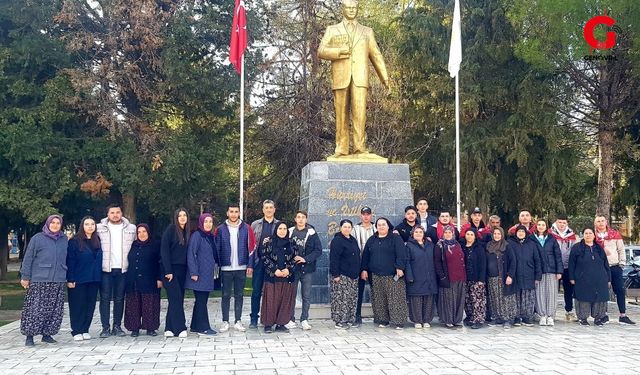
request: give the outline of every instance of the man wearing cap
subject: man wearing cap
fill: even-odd
[[[405,217],[402,222],[395,227],[394,232],[400,235],[405,243],[407,242],[411,235],[412,230],[416,227],[420,225],[420,223],[416,222],[417,215],[417,211],[416,207],[412,206],[407,206],[404,211],[405,213]]]
[[[466,231],[471,228],[476,229],[478,236],[479,240],[483,241],[486,234],[490,233],[490,228],[486,227],[482,219],[483,217],[481,209],[479,207],[475,207],[472,212],[470,216],[470,221],[462,226],[460,233],[460,238],[464,238]]]
[[[375,232],[375,227],[372,222],[372,211],[370,207],[364,206],[361,210],[361,222],[355,225],[352,232],[357,241],[360,252],[360,256],[362,259],[362,254],[367,241]],[[355,324],[358,325],[362,323],[361,310],[366,282],[359,277],[358,290],[358,296],[356,314]],[[370,278],[369,279],[371,300],[373,297]]]

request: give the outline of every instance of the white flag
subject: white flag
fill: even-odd
[[[460,6],[459,0],[455,0],[455,5],[453,19],[451,40],[448,66],[448,70],[452,78],[457,77],[462,59],[461,36]]]

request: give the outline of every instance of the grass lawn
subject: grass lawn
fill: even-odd
[[[0,281],[0,310],[21,310],[23,303],[25,291],[20,284],[17,271],[12,271],[7,274],[6,280]],[[3,325],[2,322],[0,319],[0,325]]]

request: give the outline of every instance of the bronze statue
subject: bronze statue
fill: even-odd
[[[319,47],[318,56],[322,59],[331,61],[332,85],[336,115],[336,143],[335,154],[326,160],[331,161],[387,162],[387,159],[368,152],[366,145],[366,135],[365,130],[367,98],[369,83],[369,64],[370,60],[384,86],[389,90],[389,80],[384,61],[377,44],[372,29],[359,24],[356,19],[358,11],[358,0],[342,0],[343,22],[327,27]],[[349,108],[350,108],[353,131],[353,152],[350,152]]]

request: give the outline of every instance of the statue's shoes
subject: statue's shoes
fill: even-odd
[[[337,153],[332,154],[334,155],[329,156],[329,158],[338,158],[345,157],[349,156],[349,155]]]
[[[363,152],[365,153],[359,153],[352,156],[354,156],[359,159],[363,159],[371,161],[382,161],[386,162],[388,159],[373,153],[367,152]]]

